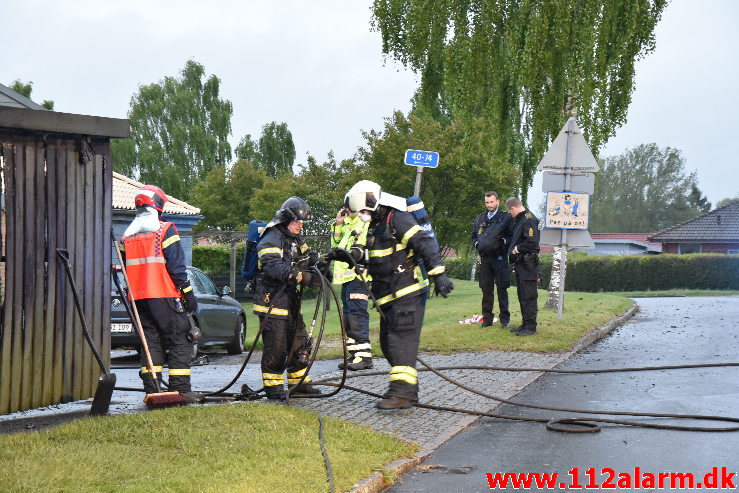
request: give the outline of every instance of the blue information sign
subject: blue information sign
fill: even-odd
[[[405,158],[404,162],[406,165],[427,167],[434,168],[438,166],[439,162],[439,152],[416,150],[408,149],[405,153]]]

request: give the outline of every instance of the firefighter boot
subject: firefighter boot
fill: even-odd
[[[356,371],[361,370],[370,369],[374,368],[373,367],[372,357],[360,357],[356,356],[347,366],[347,368],[352,371]]]
[[[275,400],[282,401],[286,400],[286,392],[282,386],[265,386],[264,388],[266,395],[267,399],[271,400]]]
[[[390,410],[391,409],[406,409],[411,407],[414,405],[413,401],[409,399],[396,396],[389,396],[391,397],[386,397],[376,403],[376,407],[380,409]]]
[[[296,395],[300,394],[307,395],[322,395],[321,391],[310,383],[304,383],[303,383],[296,386],[291,390],[291,394],[295,394]]]
[[[149,372],[143,373],[145,372],[139,372],[140,378],[142,379],[144,390],[147,394],[153,394],[159,392],[155,384],[151,374]],[[161,373],[157,373],[157,378],[158,382],[161,382]]]

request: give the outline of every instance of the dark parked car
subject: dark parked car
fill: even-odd
[[[246,318],[243,308],[239,302],[229,296],[231,292],[229,287],[218,288],[205,273],[195,267],[188,267],[187,271],[189,279],[198,302],[198,308],[193,315],[196,324],[200,329],[203,336],[199,343],[193,345],[193,358],[197,353],[198,349],[220,346],[225,346],[229,354],[241,354],[244,350],[244,342],[246,334]],[[139,350],[140,340],[133,327],[127,311],[115,287],[112,297],[111,326],[111,348],[129,348]]]

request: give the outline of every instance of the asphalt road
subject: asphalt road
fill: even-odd
[[[739,433],[671,431],[609,425],[599,433],[570,434],[548,431],[543,424],[482,417],[472,428],[461,433],[439,448],[419,467],[405,475],[388,492],[475,492],[491,490],[486,473],[559,473],[554,490],[562,483],[570,485],[576,473],[580,486],[601,485],[613,470],[612,485],[628,486],[641,491],[651,491],[648,474],[655,474],[655,488],[661,472],[694,473],[696,484],[716,468],[719,484],[723,475],[739,471]],[[616,368],[739,361],[739,297],[701,297],[697,298],[638,298],[641,310],[633,319],[561,366],[568,369]],[[739,367],[728,367],[584,375],[547,374],[515,397],[515,401],[567,408],[717,415],[739,417]],[[498,414],[520,416],[563,417],[569,414],[504,405],[497,409]],[[727,423],[711,421],[682,421],[653,418],[627,418],[697,426],[727,426]],[[739,473],[731,477],[734,485],[739,486]],[[496,389],[482,389],[494,395]],[[641,478],[641,488],[637,488],[637,478]]]

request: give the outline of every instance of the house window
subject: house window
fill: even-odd
[[[698,243],[680,243],[679,246],[679,253],[684,254],[701,253],[701,245]]]

